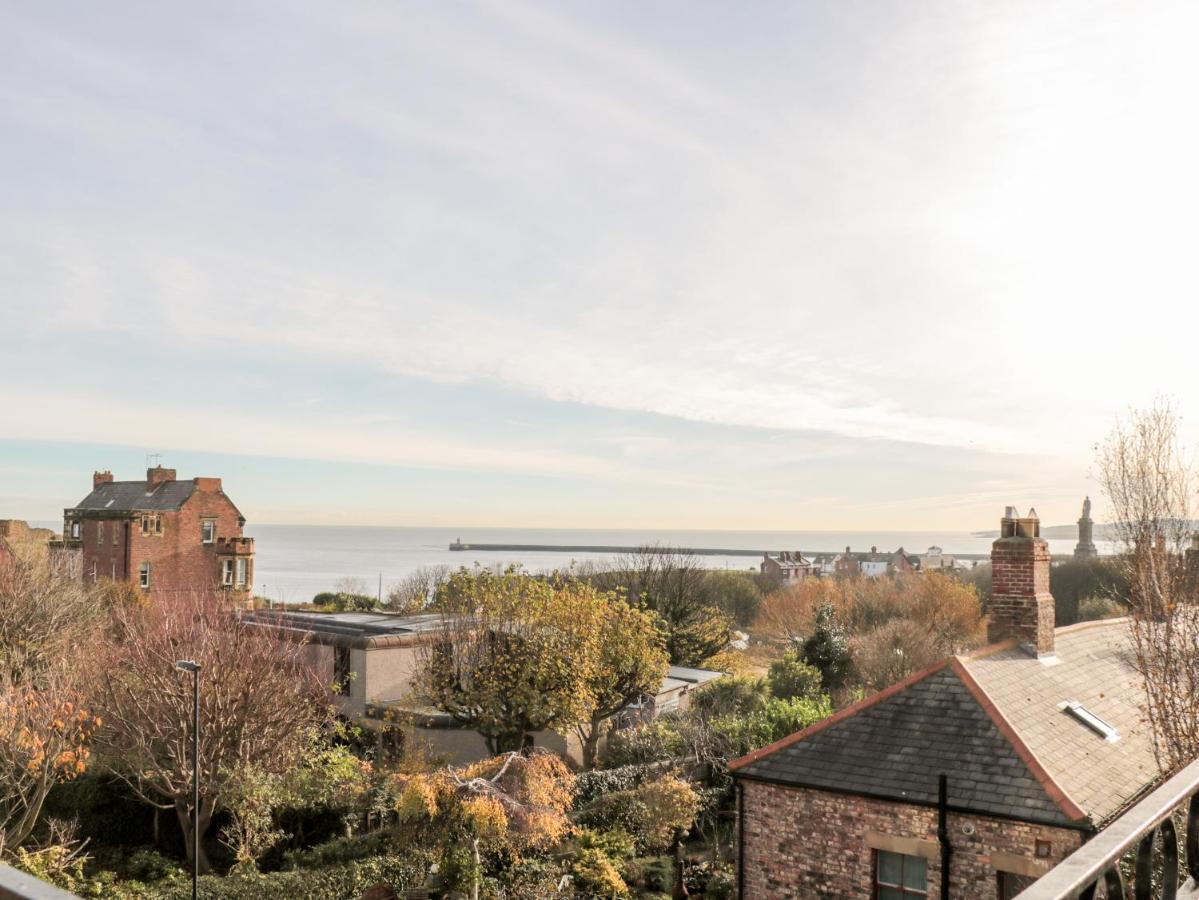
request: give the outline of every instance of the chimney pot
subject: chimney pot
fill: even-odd
[[[1001,523],[1001,537],[993,545],[991,557],[993,582],[990,621],[988,627],[988,640],[992,642],[1014,639],[1037,656],[1050,656],[1054,651],[1055,603],[1049,589],[1050,555],[1047,542],[1039,536],[1039,521],[1033,509],[1028,517],[1016,517],[1014,507],[1008,507]]]
[[[112,483],[114,479],[110,470],[105,470],[103,471],[94,471],[93,476],[93,489],[98,488],[101,484]]]

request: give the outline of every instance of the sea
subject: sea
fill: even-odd
[[[342,579],[357,579],[360,587],[373,594],[380,590],[384,596],[392,585],[417,568],[433,566],[522,566],[531,573],[567,569],[575,562],[609,558],[605,553],[450,551],[451,542],[497,544],[599,546],[657,546],[836,553],[846,549],[892,551],[902,546],[910,554],[922,554],[932,545],[952,554],[988,554],[993,538],[965,532],[724,531],[706,530],[612,530],[288,525],[247,524],[245,532],[256,539],[255,593],[281,603],[308,602],[318,592],[334,590]],[[700,556],[708,567],[733,570],[757,569],[757,560],[744,556]],[[1051,553],[1070,554],[1076,539],[1049,539]]]

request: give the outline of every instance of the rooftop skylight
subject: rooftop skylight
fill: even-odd
[[[1118,741],[1119,737],[1116,728],[1085,708],[1079,701],[1067,701],[1060,707],[1070,716],[1094,732],[1108,742]]]

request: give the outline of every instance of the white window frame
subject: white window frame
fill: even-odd
[[[217,520],[213,519],[203,519],[201,522],[201,542],[204,544],[212,544],[216,541]]]
[[[248,580],[248,560],[245,558],[237,558],[235,562],[235,582],[237,587],[246,587]]]
[[[222,561],[222,585],[227,586],[232,586],[234,582],[234,560],[231,558],[227,558]]]
[[[151,582],[151,565],[150,561],[143,561],[140,566],[139,573],[139,584],[142,589],[149,589]]]

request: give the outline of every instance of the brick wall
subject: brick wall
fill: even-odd
[[[744,900],[839,900],[872,897],[875,850],[881,848],[921,856],[928,860],[928,897],[939,897],[941,873],[936,809],[796,787],[744,781]],[[951,864],[950,895],[957,900],[997,897],[999,869],[1025,875],[1041,875],[1080,845],[1082,836],[1076,831],[973,815],[949,814],[949,833],[954,852]],[[1050,841],[1050,853],[1047,859],[1036,859],[1036,840]]]

